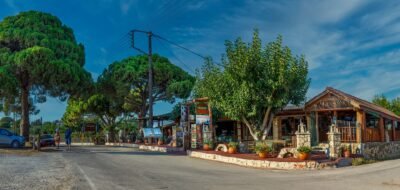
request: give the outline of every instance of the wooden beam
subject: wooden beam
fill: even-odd
[[[380,134],[381,142],[385,142],[385,138],[384,123],[384,118],[381,116],[380,115],[379,124]]]
[[[394,120],[392,120],[392,141],[395,141],[396,139],[396,134],[395,127],[396,121]]]
[[[364,115],[364,112],[360,110],[357,110],[356,113],[356,119],[358,126],[357,124],[356,131],[356,137],[357,143],[361,143],[362,139],[362,136],[363,126],[365,123],[363,115]]]
[[[318,119],[318,112],[315,112],[316,116],[315,114],[315,120],[316,134],[317,143],[319,144],[320,140],[319,142],[319,126],[318,122],[319,124]]]

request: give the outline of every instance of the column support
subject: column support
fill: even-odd
[[[384,118],[381,116],[380,115],[379,124],[380,134],[381,142],[385,142],[385,138],[384,123]]]

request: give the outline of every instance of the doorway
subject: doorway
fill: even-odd
[[[319,141],[320,143],[324,143],[328,142],[328,137],[327,133],[329,132],[329,127],[332,123],[332,114],[329,112],[319,112],[318,115],[318,129]]]

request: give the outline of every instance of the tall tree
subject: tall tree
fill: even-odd
[[[140,56],[130,57],[118,62],[115,62],[106,69],[101,77],[99,77],[99,83],[105,84],[105,89],[114,91],[117,94],[123,95],[125,99],[124,107],[126,111],[133,112],[138,116],[139,120],[144,119],[149,108],[148,99],[148,60],[147,56],[141,55]],[[180,68],[174,65],[166,58],[155,54],[153,57],[154,73],[153,98],[154,102],[163,101],[173,103],[178,97],[183,99],[189,97],[194,84],[195,78]],[[140,123],[139,127],[143,127],[143,123]]]
[[[29,138],[29,98],[32,97],[39,101],[34,102],[44,102],[47,96],[59,97],[61,100],[65,100],[69,95],[76,96],[83,92],[86,86],[90,85],[91,81],[91,75],[83,69],[84,61],[84,49],[83,45],[76,42],[72,29],[62,24],[58,18],[49,14],[35,11],[23,12],[15,16],[6,17],[0,24],[0,75],[7,76],[1,81],[6,81],[7,88],[5,93],[9,95],[19,96],[21,104],[21,133],[25,138]],[[3,74],[8,72],[8,75]]]
[[[373,103],[381,106],[393,112],[398,115],[400,115],[400,97],[395,98],[391,100],[388,99],[385,95],[381,94],[379,95],[375,95],[372,100]]]
[[[282,37],[280,36],[274,41],[268,44],[263,49],[262,44],[256,29],[251,43],[247,44],[239,38],[234,42],[226,41],[226,54],[223,58],[222,68],[208,59],[205,64],[197,75],[197,80],[195,88],[195,96],[202,97],[208,97],[212,106],[214,106],[227,116],[233,119],[242,121],[248,128],[252,136],[256,140],[265,139],[272,126],[272,118],[276,112],[288,104],[301,104],[305,99],[305,95],[308,89],[310,81],[308,77],[308,64],[303,56],[293,56],[290,49],[286,46],[282,46]]]

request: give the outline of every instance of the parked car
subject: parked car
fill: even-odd
[[[15,148],[17,148],[25,146],[25,138],[22,136],[17,135],[9,131],[10,130],[0,128],[0,145],[3,146],[9,146]]]
[[[55,146],[55,144],[56,146],[55,141],[53,136],[48,134],[43,134],[45,135],[41,135],[40,138],[40,146],[42,147],[51,146]]]

